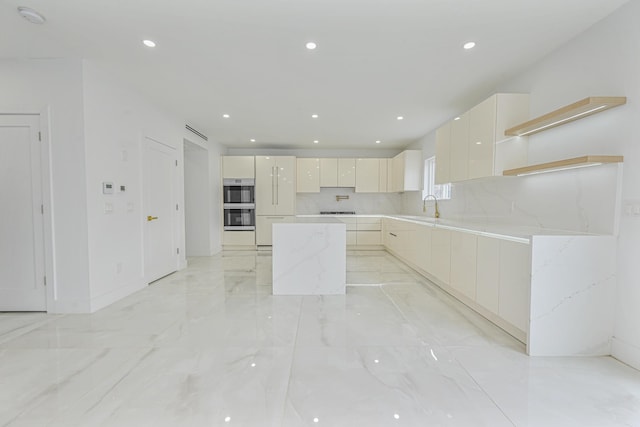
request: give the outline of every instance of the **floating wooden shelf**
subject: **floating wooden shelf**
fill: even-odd
[[[589,97],[551,112],[506,130],[504,136],[524,136],[533,134],[583,118],[626,103],[626,97]]]
[[[623,162],[623,156],[610,156],[589,155],[585,156],[529,166],[502,171],[504,176],[518,176],[542,173],[568,169],[578,168],[590,166],[594,166],[607,163],[619,163]]]

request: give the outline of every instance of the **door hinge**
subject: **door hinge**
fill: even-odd
[[[44,287],[45,286],[47,285],[47,279],[45,275],[43,278]]]
[[[178,255],[180,252],[179,248],[176,249]]]
[[[175,160],[175,165],[177,168],[178,164],[178,160]]]
[[[176,205],[176,211],[180,210],[179,209],[179,205],[177,203]]]
[[[42,203],[41,205],[41,213],[43,216],[44,212],[44,207]]]
[[[40,142],[42,141],[41,134],[40,130],[38,133],[38,138]]]

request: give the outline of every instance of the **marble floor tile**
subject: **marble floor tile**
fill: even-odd
[[[90,315],[50,315],[39,313],[0,313],[0,427],[141,426],[165,427],[243,426],[247,427],[348,426],[468,426],[577,427],[640,426],[640,372],[609,358],[528,358],[523,345],[384,251],[349,251],[347,257],[348,292],[339,296],[271,296],[271,252],[238,251],[189,259],[189,267],[155,282],[143,290]]]

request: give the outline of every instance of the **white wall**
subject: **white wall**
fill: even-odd
[[[184,152],[185,160],[185,202],[186,256],[209,256],[213,254],[210,231],[212,214],[211,209],[209,186],[209,154],[207,149],[185,140]]]
[[[622,200],[640,200],[640,146],[638,142],[640,135],[637,123],[640,112],[640,25],[640,2],[631,2],[539,63],[532,69],[503,86],[505,90],[527,91],[531,93],[531,111],[534,116],[587,96],[628,96],[628,104],[532,137],[529,142],[529,157],[531,162],[540,162],[585,154],[620,154],[625,156],[622,184]],[[618,251],[618,295],[617,314],[613,352],[616,357],[640,369],[640,265],[637,261],[640,257],[640,216],[627,216],[622,213],[620,220]],[[593,191],[586,186],[584,192]],[[615,191],[614,187],[609,187],[609,191]]]
[[[145,286],[144,273],[144,260],[142,196],[142,138],[149,137],[175,149],[179,164],[176,201],[181,207],[182,218],[178,221],[175,239],[181,252],[176,257],[176,270],[186,265],[185,251],[183,161],[183,137],[184,121],[161,110],[101,71],[98,65],[90,61],[83,61],[84,91],[86,174],[91,310],[95,311]],[[105,180],[114,182],[117,190],[113,195],[102,195],[102,184]],[[114,207],[113,213],[105,213],[104,203],[112,203]],[[124,183],[126,192],[119,192],[117,188]]]
[[[88,256],[88,230],[85,167],[85,160],[82,84],[83,80],[82,65],[78,60],[51,59],[47,60],[0,60],[0,113],[39,113],[48,108],[49,114],[48,140],[46,148],[50,155],[49,200],[45,200],[46,216],[50,215],[51,230],[50,234],[52,251],[48,267],[48,311],[53,312],[87,312],[90,308],[88,281],[89,277]]]
[[[617,358],[640,369],[640,263],[640,216],[628,216],[621,212],[621,204],[631,200],[640,201],[640,132],[636,124],[640,113],[640,25],[640,3],[634,2],[625,6],[536,64],[527,71],[496,88],[495,92],[526,92],[531,94],[531,117],[537,116],[589,96],[628,96],[626,105],[550,130],[529,137],[529,163],[533,164],[590,154],[624,155],[624,167],[608,166],[519,178],[494,178],[453,185],[453,200],[441,203],[443,215],[478,221],[523,223],[527,225],[602,233],[615,233],[619,223],[617,283],[618,287],[617,317],[612,352]],[[434,137],[432,133],[413,146],[424,150],[425,157],[434,154]],[[405,210],[410,211],[420,204],[419,195],[406,193]],[[615,195],[621,189],[622,202]]]
[[[208,145],[209,155],[210,209],[211,215],[210,238],[212,251],[214,254],[222,251],[222,232],[223,226],[222,203],[222,156],[227,154],[227,148],[217,143],[209,141],[209,147]]]

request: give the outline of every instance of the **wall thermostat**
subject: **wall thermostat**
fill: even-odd
[[[114,186],[113,182],[103,182],[102,185],[103,194],[113,194],[114,190]]]

